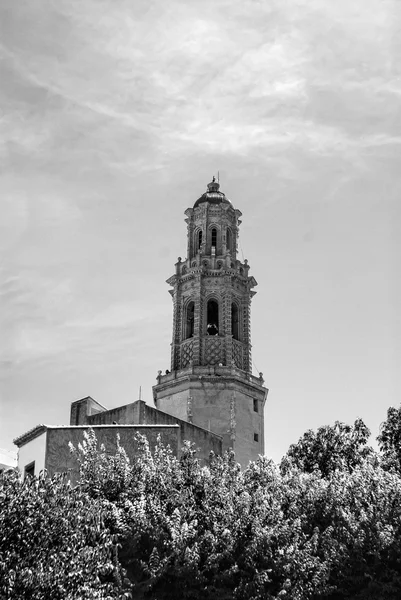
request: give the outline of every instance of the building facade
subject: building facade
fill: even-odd
[[[79,474],[79,466],[69,448],[69,441],[75,446],[84,441],[84,432],[90,428],[94,430],[99,445],[104,444],[107,453],[115,453],[117,446],[117,434],[120,439],[120,444],[125,450],[130,459],[134,459],[138,449],[138,435],[146,436],[150,449],[154,449],[158,439],[165,445],[170,447],[174,455],[179,459],[184,441],[188,440],[194,443],[198,451],[198,457],[203,464],[207,463],[211,452],[221,456],[223,449],[221,437],[212,432],[158,410],[141,400],[108,410],[91,397],[86,397],[71,403],[70,425],[38,425],[13,441],[18,447],[18,466],[23,477],[27,474],[36,476],[45,469],[50,477],[58,472],[69,472],[72,482],[77,481]]]
[[[262,372],[258,377],[252,376],[251,343],[251,303],[257,283],[250,274],[248,260],[239,261],[237,251],[241,212],[232,205],[213,178],[206,191],[186,212],[187,234],[187,258],[176,262],[174,275],[168,279],[173,303],[173,326],[171,350],[171,370],[159,371],[153,391],[154,407],[149,406],[141,400],[108,410],[89,396],[71,404],[70,426],[39,425],[15,440],[19,450],[19,467],[22,472],[37,475],[44,467],[50,475],[58,471],[70,470],[75,479],[77,466],[69,456],[68,442],[82,442],[84,430],[91,426],[110,452],[116,446],[117,432],[129,456],[134,457],[137,447],[136,438],[138,433],[147,436],[152,447],[158,435],[171,446],[175,455],[179,457],[182,444],[186,440],[196,443],[201,461],[206,462],[211,451],[220,454],[230,448],[234,450],[238,461],[244,467],[264,452],[264,408],[268,391],[264,386]]]

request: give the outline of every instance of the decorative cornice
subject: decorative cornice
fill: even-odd
[[[231,383],[235,383],[258,391],[267,395],[268,389],[263,386],[264,380],[256,377],[249,373],[240,370],[236,368],[226,367],[215,367],[211,366],[203,366],[198,367],[194,366],[178,371],[174,371],[167,375],[161,376],[157,379],[159,383],[155,386],[161,391],[180,384],[186,381],[204,381],[210,383],[224,382]]]
[[[19,447],[20,447],[39,436],[48,429],[48,426],[44,424],[39,424],[13,440],[13,443]]]
[[[188,268],[187,272],[180,276],[174,275],[165,282],[172,286],[176,283],[180,283],[194,278],[194,276],[199,274],[204,276],[217,277],[229,276],[243,283],[248,283],[249,288],[257,286],[257,283],[254,277],[247,277],[246,275],[242,275],[237,272],[235,268],[207,269],[203,266],[193,267]]]

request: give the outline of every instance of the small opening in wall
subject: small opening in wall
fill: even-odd
[[[216,247],[217,243],[217,231],[214,227],[211,231],[211,243],[212,247]]]
[[[35,473],[35,461],[32,462],[25,466],[24,471],[24,478],[28,476],[33,477],[34,477]]]
[[[259,435],[258,433],[254,433],[254,441],[257,442],[259,441]]]
[[[254,412],[259,412],[258,409],[258,401],[257,399],[253,399],[253,408]]]
[[[200,249],[202,244],[202,233],[201,229],[198,233],[198,249]]]
[[[218,335],[219,325],[219,318],[218,303],[214,300],[209,300],[207,306],[207,335]]]
[[[186,312],[186,338],[189,338],[193,337],[194,333],[194,302],[192,301],[188,304]]]
[[[227,229],[226,234],[226,246],[228,251],[231,252],[232,248],[231,249],[232,243],[232,237],[231,230],[229,229]]]
[[[233,339],[238,340],[239,340],[239,321],[238,306],[234,303],[232,303],[231,317],[232,323],[232,333]]]

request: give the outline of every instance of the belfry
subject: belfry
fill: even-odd
[[[207,185],[207,191],[186,211],[187,235],[187,259],[176,262],[174,275],[167,280],[173,301],[173,329],[171,353],[171,370],[164,375],[159,371],[157,384],[153,388],[154,403],[158,409],[222,436],[223,450],[233,447],[237,460],[244,466],[264,452],[264,407],[268,391],[263,385],[263,375],[252,376],[250,308],[256,282],[250,274],[247,259],[242,262],[237,258],[237,249],[241,212],[233,206],[213,177],[213,181]]]

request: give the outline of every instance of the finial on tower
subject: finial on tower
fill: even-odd
[[[211,183],[207,184],[207,192],[218,192],[219,190],[220,185],[219,184],[216,180],[215,176],[213,176],[212,181]]]
[[[220,191],[219,172],[218,173],[217,181],[215,176],[212,177],[212,181],[207,184],[207,190],[195,203],[193,208],[197,208],[200,204],[204,202],[208,202],[212,204],[218,204],[222,203],[231,205],[230,200],[226,197],[224,193]]]

